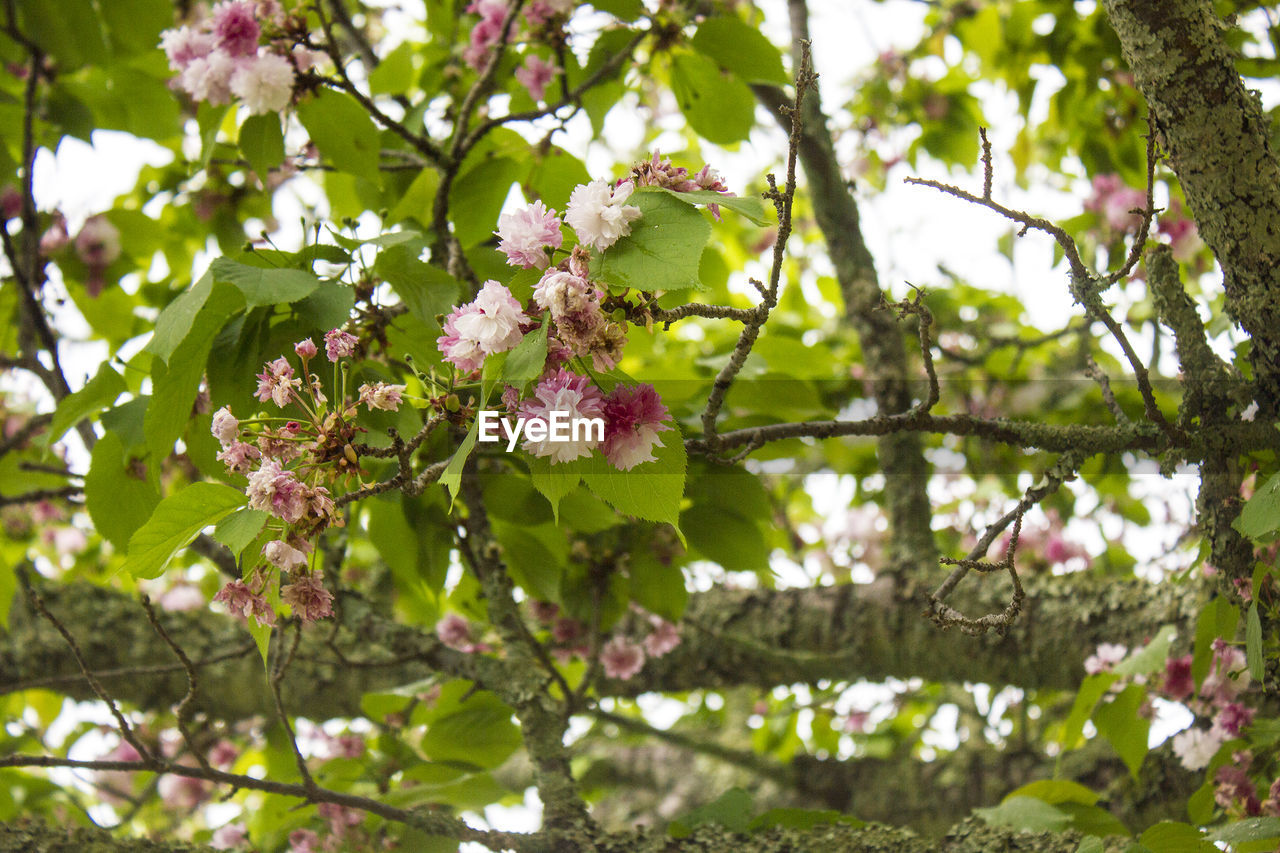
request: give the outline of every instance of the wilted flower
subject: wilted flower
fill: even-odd
[[[341,357],[348,357],[354,354],[358,339],[353,335],[339,329],[333,329],[325,334],[326,353],[329,360],[336,363]]]
[[[292,583],[282,586],[281,591],[282,600],[291,606],[296,614],[305,622],[312,622],[332,615],[331,604],[334,596],[322,585],[323,571],[296,574]]]
[[[391,411],[396,411],[401,403],[405,385],[396,385],[380,382],[370,384],[362,384],[359,389],[359,401],[370,408]]]

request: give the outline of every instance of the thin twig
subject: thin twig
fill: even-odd
[[[142,605],[153,628],[179,659],[187,677],[188,690],[176,708],[176,720],[179,731],[192,754],[203,769],[208,770],[212,769],[190,730],[191,705],[197,696],[198,688],[198,676],[196,667],[181,647],[175,642],[161,623],[148,596],[144,594],[141,599]]]

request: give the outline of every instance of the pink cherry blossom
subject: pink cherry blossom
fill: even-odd
[[[1182,700],[1188,698],[1194,693],[1195,687],[1192,672],[1192,655],[1188,654],[1181,657],[1167,659],[1163,682],[1163,693],[1172,700]]]
[[[558,323],[583,311],[594,308],[599,311],[595,290],[589,281],[572,273],[558,270],[550,270],[540,279],[533,292],[533,300],[540,308],[551,312],[551,316]]]
[[[1237,702],[1233,702],[1225,705],[1213,719],[1212,731],[1223,740],[1233,739],[1240,736],[1242,730],[1251,724],[1257,711]]]
[[[247,829],[242,823],[228,823],[216,830],[211,837],[210,845],[216,849],[231,849],[247,843]],[[165,779],[172,778],[166,775]]]
[[[295,377],[293,368],[283,356],[264,365],[264,372],[256,376],[259,382],[255,395],[258,400],[264,402],[270,399],[279,407],[287,405],[295,392],[301,389],[301,380]]]
[[[244,442],[235,441],[216,454],[217,460],[225,464],[230,471],[247,475],[251,469],[254,462],[260,459],[262,455],[258,448]]]
[[[1115,664],[1123,660],[1128,651],[1126,646],[1117,644],[1103,643],[1098,646],[1095,654],[1086,659],[1084,666],[1086,673],[1093,674],[1111,670]]]
[[[292,97],[294,81],[294,67],[289,59],[274,53],[264,53],[242,61],[230,78],[229,85],[231,92],[243,102],[251,114],[264,115],[280,112],[287,108]]]
[[[469,647],[472,641],[470,624],[465,618],[456,613],[448,613],[436,623],[435,629],[438,637],[445,645],[461,650]]]
[[[378,382],[371,384],[362,384],[359,389],[359,401],[372,409],[377,409],[389,411],[396,411],[401,404],[403,392],[407,389],[405,385],[394,385],[382,382]]]
[[[670,426],[663,423],[670,414],[651,384],[618,385],[604,401],[605,437],[601,449],[609,463],[621,470],[630,470],[641,463],[657,461],[651,452],[655,446],[663,446],[658,436],[658,432],[670,430]]]
[[[514,74],[515,78],[527,89],[532,100],[541,102],[544,98],[546,87],[550,84],[560,70],[558,66],[535,55],[527,57],[523,66],[517,69]]]
[[[498,220],[498,230],[493,233],[500,238],[499,249],[506,254],[510,265],[526,268],[546,269],[549,264],[549,258],[545,248],[558,248],[562,245],[563,237],[556,211],[545,208],[541,201],[535,201],[532,205],[517,212],[500,216]]]
[[[601,418],[604,414],[604,399],[588,377],[578,375],[561,368],[555,375],[544,378],[536,387],[532,398],[522,403],[521,414],[527,419],[538,419],[549,425],[552,412],[562,412],[570,424],[576,419]],[[548,437],[541,441],[524,441],[523,448],[538,457],[549,457],[553,463],[561,463],[589,455],[597,444],[591,430],[580,429],[576,436],[571,432],[569,441],[551,441],[548,429]]]
[[[470,304],[475,311],[462,314],[454,318],[454,325],[458,333],[475,341],[487,355],[509,350],[517,345],[523,337],[520,326],[529,319],[523,312],[520,304],[512,295],[507,287],[494,280],[489,280],[484,283],[476,297]]]
[[[320,842],[319,836],[312,830],[300,827],[289,834],[290,853],[318,853]]]
[[[254,509],[266,511],[292,524],[302,519],[308,512],[311,497],[305,485],[297,480],[293,472],[284,470],[275,459],[265,459],[259,468],[250,475],[246,493],[249,499],[249,506]]]
[[[245,0],[227,0],[213,7],[211,18],[214,37],[219,48],[232,56],[252,57],[257,53],[260,28],[255,17],[253,5]]]
[[[295,344],[294,349],[296,354],[304,360],[308,360],[315,357],[318,351],[316,344],[309,338]]]
[[[656,658],[664,656],[680,645],[681,639],[678,629],[673,623],[655,616],[651,618],[652,631],[643,639],[644,647],[649,657]]]
[[[1172,748],[1184,768],[1191,771],[1196,771],[1205,768],[1223,743],[1217,736],[1205,730],[1192,727],[1172,738]]]
[[[246,619],[252,615],[260,625],[274,626],[277,617],[274,611],[261,595],[254,593],[241,579],[228,582],[214,597],[214,601],[224,604],[232,614]]]
[[[312,622],[332,615],[331,604],[334,596],[323,586],[323,571],[317,571],[298,575],[292,583],[281,586],[281,599],[293,608],[294,612],[305,622]]]
[[[181,72],[189,65],[192,60],[205,57],[215,49],[216,40],[213,34],[186,26],[176,28],[168,29],[161,33],[161,47],[168,58],[171,70]]]
[[[238,68],[235,59],[223,50],[214,50],[207,55],[194,58],[188,63],[178,80],[178,86],[190,94],[194,100],[208,103],[214,107],[229,104],[232,96],[231,80]]]
[[[239,431],[239,423],[228,407],[224,406],[213,415],[211,429],[212,435],[217,438],[224,449],[236,441]]]
[[[158,792],[167,807],[176,811],[190,812],[208,799],[212,791],[212,784],[202,779],[167,774],[161,777],[158,786]]]
[[[607,677],[622,680],[628,680],[640,672],[645,663],[645,652],[640,646],[623,637],[613,637],[600,651],[600,661]]]
[[[78,257],[88,268],[104,269],[118,259],[121,253],[120,231],[103,215],[99,214],[86,220],[75,240],[75,247]]]
[[[304,551],[294,547],[285,541],[277,539],[269,542],[263,547],[262,551],[268,563],[286,571],[305,566],[307,562],[307,555]]]
[[[444,334],[437,338],[437,346],[445,360],[451,363],[460,370],[468,373],[478,369],[482,366],[485,354],[478,341],[461,334],[457,330],[456,321],[467,313],[478,313],[478,309],[468,305],[455,309],[446,319],[443,325]]]
[[[329,360],[336,363],[341,357],[348,357],[354,354],[358,339],[353,335],[339,329],[333,329],[325,334],[326,354]]]
[[[642,213],[638,207],[624,204],[630,197],[635,187],[631,181],[624,181],[613,189],[605,180],[597,180],[577,187],[572,191],[564,219],[576,231],[580,243],[594,247],[597,251],[603,251],[631,231],[630,223],[641,217]]]

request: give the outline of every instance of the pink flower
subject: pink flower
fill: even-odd
[[[335,757],[358,758],[365,754],[366,746],[364,738],[358,734],[349,733],[338,736],[329,745],[331,755]]]
[[[210,843],[215,849],[230,849],[245,844],[247,840],[247,829],[242,823],[229,823],[221,827],[213,833]],[[173,777],[164,777],[168,779]]]
[[[318,351],[316,344],[309,338],[297,343],[294,348],[296,354],[304,360],[308,360],[315,357]]]
[[[255,18],[253,6],[244,0],[228,0],[215,6],[212,11],[213,32],[219,48],[232,56],[253,56],[257,53],[260,28]]]
[[[1185,263],[1194,258],[1204,245],[1198,234],[1198,230],[1194,221],[1190,218],[1165,215],[1161,219],[1158,226],[1158,232],[1168,237],[1174,259],[1181,263]],[[1171,206],[1171,214],[1176,210],[1177,206]]]
[[[232,414],[229,407],[223,406],[212,417],[211,434],[218,439],[224,449],[236,441],[239,431],[239,422]]]
[[[92,216],[85,222],[75,240],[75,246],[78,257],[88,268],[101,270],[111,265],[121,254],[120,232],[103,214]]]
[[[600,661],[607,677],[622,680],[628,680],[640,672],[645,663],[645,652],[640,646],[623,637],[613,637],[600,651]]]
[[[322,585],[323,571],[316,571],[309,573],[304,573],[290,584],[284,585],[281,589],[281,596],[284,602],[290,605],[303,622],[312,622],[332,615],[331,604],[334,596]]]
[[[456,320],[468,313],[479,313],[469,305],[454,310],[447,318],[443,326],[443,335],[437,338],[437,346],[445,360],[453,364],[460,370],[468,373],[478,369],[482,366],[485,354],[477,341],[459,333],[456,326]]]
[[[213,600],[224,604],[232,614],[246,619],[252,615],[261,626],[274,626],[276,619],[275,612],[261,595],[253,593],[242,580],[234,580],[229,582],[215,595]]]
[[[325,334],[326,353],[329,360],[336,363],[340,357],[348,357],[354,354],[358,339],[353,335],[338,329],[333,329]]]
[[[187,583],[179,583],[169,588],[157,598],[157,602],[164,610],[172,612],[180,612],[196,610],[204,607],[206,603],[205,595],[194,585]]]
[[[593,429],[572,426],[576,420],[600,418],[604,415],[604,401],[599,391],[588,378],[561,368],[555,375],[543,379],[535,388],[533,398],[524,402],[521,407],[521,414],[527,419],[539,419],[548,425],[547,438],[541,441],[524,441],[523,448],[538,457],[550,457],[553,463],[567,462],[590,454],[599,441]],[[550,427],[553,412],[563,413],[568,433],[569,441],[553,440]]]
[[[360,811],[332,803],[320,803],[317,808],[318,814],[329,822],[330,830],[333,835],[341,839],[349,828],[362,822],[363,816]]]
[[[260,459],[262,455],[258,448],[244,442],[235,441],[216,454],[217,460],[225,464],[230,471],[242,474],[248,474],[254,462]]]
[[[160,45],[168,58],[171,70],[178,72],[182,71],[195,59],[204,58],[212,52],[215,46],[215,38],[212,34],[185,26],[162,31]]]
[[[209,750],[208,759],[211,765],[218,768],[228,768],[232,766],[238,757],[239,751],[236,746],[226,739],[221,739]]]
[[[215,106],[229,104],[232,96],[231,85],[231,78],[239,68],[233,56],[221,50],[214,50],[207,55],[192,59],[178,79],[179,87],[190,94],[194,100],[206,102]]]
[[[605,437],[601,449],[609,463],[621,470],[630,470],[641,463],[657,461],[652,452],[653,446],[663,446],[657,434],[672,428],[663,423],[670,415],[653,387],[647,384],[617,386],[604,401]]]
[[[1191,771],[1201,770],[1207,766],[1223,742],[1215,735],[1199,728],[1191,728],[1173,737],[1172,748],[1184,768]]]
[[[1256,713],[1255,710],[1237,702],[1232,702],[1224,706],[1214,718],[1212,727],[1212,731],[1224,741],[1240,736],[1242,730],[1251,724]]]
[[[1213,644],[1214,655],[1209,671],[1201,685],[1201,695],[1220,708],[1233,701],[1238,694],[1243,691],[1250,681],[1250,677],[1246,667],[1246,659],[1244,653],[1238,648],[1228,645],[1220,639],[1216,639]]]
[[[212,789],[211,783],[201,779],[172,775],[163,775],[158,784],[158,791],[164,804],[175,811],[190,812],[208,799]]]
[[[626,180],[613,189],[604,179],[577,186],[571,194],[564,219],[576,231],[580,243],[594,247],[597,251],[603,251],[631,231],[630,223],[642,216],[641,210],[637,207],[624,204],[634,191],[634,183]]]
[[[99,797],[108,804],[117,805],[125,802],[125,795],[131,794],[134,789],[135,772],[125,770],[112,770],[110,771],[98,771],[93,774],[99,789]],[[101,761],[136,762],[141,760],[142,756],[131,744],[122,740],[116,747],[101,756]]]
[[[294,81],[294,67],[289,59],[274,53],[265,53],[242,61],[230,79],[229,85],[232,93],[241,99],[251,114],[262,115],[280,112],[287,108],[292,97]]]
[[[464,50],[463,57],[468,66],[477,71],[481,70],[488,58],[491,49],[501,38],[503,22],[507,13],[507,5],[505,0],[475,0],[467,8],[467,12],[481,15],[481,19],[471,30],[468,47]]]
[[[595,291],[589,281],[572,273],[556,270],[549,270],[540,280],[533,292],[533,299],[540,308],[551,312],[551,317],[559,323],[583,311],[594,309],[599,312]]]
[[[542,624],[550,624],[556,619],[560,611],[559,606],[552,602],[537,600],[532,600],[529,604],[530,612],[537,621]]]
[[[270,399],[279,407],[287,405],[295,391],[301,389],[301,380],[294,376],[294,370],[283,356],[264,365],[264,372],[256,376],[259,382],[255,395],[258,400],[264,402]]]
[[[1176,701],[1188,698],[1194,693],[1194,680],[1192,676],[1192,655],[1188,654],[1181,657],[1167,659],[1163,684],[1163,692],[1171,699]]]
[[[467,620],[457,613],[448,613],[436,623],[435,630],[442,643],[453,648],[462,650],[469,646],[472,640],[470,626]]]
[[[1116,644],[1103,643],[1098,646],[1095,654],[1086,659],[1084,667],[1087,674],[1096,674],[1100,672],[1109,671],[1127,655],[1127,646]]]
[[[487,280],[477,296],[469,305],[474,311],[460,314],[454,318],[454,326],[459,334],[475,341],[485,354],[492,354],[508,350],[516,346],[524,336],[519,327],[529,319],[523,312],[520,304],[505,286],[494,280]]]
[[[402,400],[402,393],[406,390],[406,385],[393,385],[381,382],[370,384],[362,384],[359,389],[359,401],[372,409],[377,409],[396,412]]]
[[[69,243],[70,239],[67,229],[65,217],[59,212],[54,212],[50,226],[41,237],[39,244],[39,250],[42,256],[49,257],[61,251]]]
[[[305,485],[298,481],[293,472],[284,470],[275,459],[265,459],[259,468],[250,475],[246,492],[251,508],[269,512],[291,524],[300,521],[308,512],[311,497]]]
[[[305,566],[307,561],[307,556],[304,551],[294,547],[285,541],[277,539],[269,542],[263,547],[262,551],[268,563],[286,571]]]
[[[1228,765],[1218,768],[1213,779],[1216,785],[1214,801],[1221,807],[1230,810],[1237,808],[1247,816],[1255,816],[1261,813],[1261,805],[1258,799],[1255,785],[1242,767]]]
[[[644,639],[644,647],[649,657],[656,658],[661,657],[673,650],[681,643],[681,638],[675,624],[655,616],[650,619],[653,630]]]
[[[1135,231],[1141,225],[1142,215],[1131,211],[1145,209],[1146,203],[1145,192],[1126,186],[1109,196],[1104,202],[1102,212],[1109,226],[1116,231]]]
[[[554,63],[548,62],[535,55],[528,57],[524,65],[515,71],[514,76],[528,91],[533,101],[543,101],[546,87],[560,70]]]
[[[317,834],[312,829],[300,828],[289,834],[290,853],[318,853],[320,840]]]
[[[566,617],[560,617],[555,620],[551,630],[552,638],[559,643],[569,643],[581,637],[583,630],[582,624],[576,620]]]
[[[502,239],[498,248],[506,254],[510,265],[526,268],[546,269],[549,264],[549,258],[545,248],[558,248],[562,245],[563,237],[556,211],[546,209],[541,201],[535,201],[532,205],[514,213],[500,216],[498,222],[498,230],[493,233]]]

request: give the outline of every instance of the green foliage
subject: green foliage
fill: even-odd
[[[698,270],[701,257],[712,230],[700,213],[674,200],[669,193],[641,188],[627,202],[641,209],[642,217],[631,224],[631,234],[620,239],[604,252],[593,258],[590,270],[592,278],[617,287],[647,292],[684,289],[698,286]]]
[[[242,491],[221,484],[201,482],[188,485],[180,491],[160,501],[148,520],[131,536],[125,568],[136,578],[154,578],[159,576],[178,551],[185,547],[204,528],[214,524],[247,502]]]

